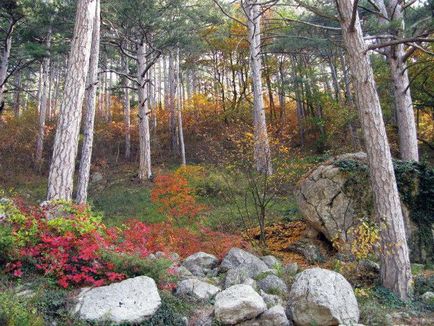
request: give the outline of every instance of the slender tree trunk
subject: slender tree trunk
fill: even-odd
[[[86,81],[86,76],[88,71],[93,27],[95,14],[96,0],[78,0],[74,32],[68,63],[68,71],[65,81],[64,94],[60,111],[56,134],[54,144],[53,153],[48,182],[48,200],[71,200],[73,188],[73,179],[75,168],[75,162],[77,154],[83,100],[85,91]]]
[[[139,45],[137,53],[138,65],[137,78],[139,85],[138,84],[139,118],[139,143],[140,147],[139,168],[139,179],[142,181],[152,178],[151,161],[150,134],[149,121],[148,99],[145,70],[146,70],[146,45],[144,42]]]
[[[280,115],[280,119],[283,120],[285,116],[286,104],[285,96],[285,92],[284,63],[284,58],[282,57],[283,58],[279,58],[279,97]]]
[[[12,35],[16,22],[16,21],[11,18],[9,22],[9,25],[6,32],[6,38],[5,38],[3,51],[1,59],[0,70],[0,116],[4,110],[5,104],[5,86],[7,76],[7,72],[9,65],[9,60],[12,43]]]
[[[404,60],[405,53],[404,48],[404,44],[399,44],[386,48],[386,56],[390,67],[391,77],[393,84],[393,92],[398,128],[400,155],[403,160],[408,160],[419,161],[417,133],[412,98],[410,90],[410,85],[407,66]],[[396,0],[389,0],[386,6],[384,0],[376,0],[379,7],[382,13],[388,19],[380,18],[380,24],[392,26],[392,34],[399,38],[403,38],[404,24],[403,9],[400,1]]]
[[[93,27],[91,53],[90,57],[89,66],[86,82],[86,91],[85,95],[86,103],[86,110],[84,124],[84,133],[79,172],[76,200],[77,204],[83,204],[87,201],[91,162],[93,145],[96,102],[98,79],[98,69],[100,45],[100,0],[96,0],[95,14]]]
[[[124,99],[123,103],[124,109],[125,136],[125,159],[130,161],[131,155],[131,133],[130,106],[129,87],[130,83],[128,78],[123,78],[124,88]],[[128,59],[126,56],[122,56],[122,61],[124,73],[127,75],[129,74],[129,70]]]
[[[39,100],[39,127],[36,146],[35,165],[38,171],[40,171],[42,167],[43,161],[43,152],[45,131],[45,127],[47,115],[48,95],[49,90],[50,64],[50,52],[52,32],[52,27],[50,24],[47,36],[46,42],[47,52],[46,58],[45,56],[42,63],[41,78],[41,84]]]
[[[175,99],[176,93],[176,74],[175,69],[176,69],[174,61],[174,56],[171,52],[169,55],[168,70],[168,88],[169,86],[168,93],[168,99],[169,121],[169,129],[171,149],[174,155],[177,151],[178,147],[177,144],[176,121],[176,107],[175,109],[176,103]]]
[[[380,104],[373,75],[373,71],[369,60],[357,11],[353,14],[354,0],[336,0],[343,34],[344,43],[348,53],[348,57],[356,92],[357,105],[360,112],[360,117],[365,139],[369,165],[370,178],[374,195],[375,210],[380,227],[381,245],[382,252],[380,256],[381,264],[381,277],[383,286],[391,290],[404,300],[410,299],[412,279],[410,267],[409,255],[401,206],[388,142]]]
[[[20,115],[21,97],[22,83],[21,78],[22,73],[19,71],[17,74],[15,83],[16,85],[16,89],[14,103],[14,114],[15,118],[18,118]]]
[[[260,10],[259,5],[256,0],[247,0],[245,3],[245,10],[248,15],[248,24],[250,47],[250,67],[253,85],[254,107],[254,156],[256,163],[256,168],[258,172],[269,174],[272,174],[272,166],[266,121],[262,90],[262,84],[261,71],[262,67],[260,49],[261,51],[260,26]]]
[[[178,122],[179,142],[180,146],[181,158],[182,165],[186,165],[185,145],[184,140],[183,126],[182,115],[182,102],[183,104],[182,95],[181,83],[180,72],[180,63],[179,48],[177,49],[176,64],[176,70],[177,80],[178,88],[177,86],[178,92],[178,97],[177,118]]]

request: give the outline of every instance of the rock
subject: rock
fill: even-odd
[[[257,290],[257,284],[255,280],[251,278],[247,278],[242,284],[248,285],[252,287],[253,289]]]
[[[53,201],[43,201],[40,205],[44,212],[44,214],[47,220],[50,220],[60,218],[66,218],[71,215],[70,208],[65,203]]]
[[[188,279],[182,281],[177,284],[176,294],[180,296],[190,296],[202,300],[208,300],[215,296],[222,289],[213,285],[197,279]]]
[[[284,273],[287,275],[296,275],[296,274],[298,270],[298,264],[296,263],[288,263],[284,268]]]
[[[288,288],[284,281],[275,275],[274,274],[270,274],[268,275],[262,279],[257,281],[257,284],[259,288],[267,293],[281,295],[287,295],[288,293]]]
[[[146,276],[140,276],[106,286],[89,289],[83,289],[77,299],[78,301],[75,307],[75,311],[80,319],[95,322],[107,322],[119,324],[122,323],[139,323],[151,317],[157,311],[161,304],[161,300],[154,280]]]
[[[238,285],[235,285],[217,294],[215,298],[215,316],[217,320],[223,324],[233,325],[246,320],[255,318],[267,309],[265,302],[262,298],[251,286],[242,284]]]
[[[421,297],[422,300],[425,304],[434,305],[434,292],[428,291],[429,292],[425,292]]]
[[[169,256],[170,260],[174,262],[179,262],[180,258],[180,255],[177,253],[171,253]]]
[[[281,305],[277,305],[267,310],[254,320],[250,320],[243,322],[238,325],[242,326],[288,326],[292,324],[288,319],[285,313],[284,309]]]
[[[277,268],[282,265],[280,261],[275,257],[271,255],[267,255],[260,258],[269,268],[273,269]]]
[[[355,236],[355,232],[364,220],[376,221],[373,202],[373,195],[369,180],[367,164],[367,157],[364,152],[340,155],[322,163],[308,174],[299,184],[299,188],[296,192],[296,197],[299,209],[305,220],[308,224],[322,234],[331,242],[339,241],[339,251],[351,255],[351,249]],[[408,243],[410,248],[410,257],[412,262],[428,262],[434,255],[434,232],[430,241],[420,241],[422,236],[416,224],[410,218],[411,213],[402,200],[401,200]],[[416,166],[407,173],[409,183],[415,183],[408,186],[400,187],[400,191],[406,191],[414,186],[415,196],[417,196],[420,182]],[[428,229],[429,225],[424,227]]]
[[[264,300],[268,308],[278,305],[283,305],[283,302],[280,296],[266,293],[262,290],[259,290],[259,293]]]
[[[221,271],[225,272],[229,270],[237,267],[241,265],[252,264],[256,265],[258,269],[268,269],[268,267],[261,259],[250,253],[244,250],[237,248],[232,248],[224,258],[220,266]]]
[[[213,320],[214,309],[212,305],[205,305],[207,306],[202,306],[198,309],[194,311],[191,315],[187,325],[190,326],[212,326],[214,325]]]
[[[360,272],[369,273],[374,273],[378,274],[380,271],[380,265],[377,263],[371,260],[365,259],[358,261],[358,265],[357,267]]]
[[[319,248],[317,246],[307,239],[304,239],[300,240],[295,243],[288,246],[288,250],[292,251],[296,253],[300,254],[305,257],[307,261],[311,264],[316,264],[314,263],[322,262],[324,259]]]
[[[92,172],[91,179],[91,183],[97,183],[103,180],[104,178],[102,173],[100,172],[94,172],[93,174]]]
[[[13,201],[7,198],[3,197],[4,198],[0,198],[0,222],[5,221],[6,221],[7,218],[9,214],[8,213],[8,209],[9,211],[11,207],[14,207]]]
[[[174,271],[177,277],[182,280],[185,279],[195,278],[194,277],[194,275],[187,269],[183,266],[179,266],[174,268]]]
[[[290,300],[289,304],[291,311],[293,320],[296,325],[305,326],[314,324],[319,325],[336,325],[340,324],[347,325],[357,324],[359,317],[359,311],[357,301],[351,286],[342,275],[332,271],[319,268],[308,269],[297,275],[289,295]]]
[[[260,275],[264,273],[271,272],[267,265],[261,261],[262,264],[258,264],[255,262],[243,264],[229,270],[226,275],[225,280],[224,287],[227,288],[234,285],[239,284],[243,284],[246,280],[250,279],[254,279]]]
[[[213,255],[208,254],[203,252],[198,252],[186,258],[182,264],[186,268],[192,273],[197,276],[204,276],[218,264],[218,259]]]

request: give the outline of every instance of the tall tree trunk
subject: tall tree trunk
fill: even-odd
[[[129,87],[130,83],[128,78],[123,78],[124,90],[124,95],[123,104],[124,112],[125,134],[125,159],[130,161],[131,155],[131,131],[130,106]],[[129,71],[128,59],[125,55],[122,58],[123,69],[125,74],[128,75]]]
[[[283,120],[285,116],[286,104],[285,96],[285,92],[284,63],[284,58],[283,56],[279,58],[279,99],[280,115],[280,119]]]
[[[48,181],[48,200],[71,200],[73,189],[73,179],[75,168],[75,162],[77,154],[83,100],[85,91],[86,79],[89,66],[89,62],[96,3],[96,0],[78,0],[74,32],[68,63],[68,70],[65,82],[64,93],[58,121]]]
[[[35,165],[38,171],[40,171],[42,167],[43,161],[43,152],[45,131],[45,127],[47,115],[47,110],[49,90],[50,64],[50,52],[52,32],[52,27],[50,23],[46,41],[47,53],[43,60],[42,64],[41,77],[41,84],[39,100],[39,126],[36,147],[35,161]]]
[[[348,69],[346,62],[345,57],[342,50],[340,50],[339,54],[342,67],[344,84],[345,92],[345,101],[350,111],[354,110],[355,106],[351,89],[351,81]],[[351,138],[353,147],[357,150],[360,150],[361,145],[356,125],[354,121],[350,121],[348,124],[348,128]]]
[[[16,83],[16,89],[14,101],[14,114],[15,118],[18,118],[20,115],[21,98],[22,84],[22,80],[21,82],[22,75],[21,71],[19,71],[16,76],[15,85]]]
[[[169,112],[169,125],[170,143],[172,152],[174,156],[178,149],[177,143],[178,143],[177,135],[176,130],[176,107],[175,109],[176,103],[175,99],[176,93],[176,69],[174,61],[174,56],[171,51],[168,58],[168,99],[167,108]]]
[[[185,145],[184,140],[183,126],[182,115],[182,110],[183,98],[182,94],[180,69],[180,63],[179,48],[177,49],[176,64],[176,70],[177,80],[178,88],[177,86],[178,92],[178,102],[177,113],[178,127],[179,139],[180,149],[181,159],[182,165],[186,165]]]
[[[398,126],[399,145],[401,158],[407,160],[419,161],[417,133],[412,98],[410,90],[410,85],[407,66],[404,60],[405,55],[404,44],[397,44],[386,49],[386,56],[390,67],[391,77],[393,84],[393,94]],[[403,38],[404,30],[404,24],[403,9],[400,1],[396,0],[389,0],[386,6],[384,0],[376,0],[379,7],[382,13],[387,19],[380,19],[380,24],[392,26],[393,31],[390,32],[398,38]]]
[[[354,0],[336,0],[343,34],[344,43],[347,50],[349,63],[352,73],[361,122],[365,140],[368,159],[370,176],[374,197],[375,211],[380,228],[381,246],[382,251],[380,256],[381,264],[381,277],[383,286],[391,290],[404,300],[410,298],[412,278],[410,267],[409,255],[401,206],[388,142],[379,99],[377,92],[372,69],[368,56],[357,11],[353,11],[354,5]]]
[[[260,23],[260,10],[259,5],[256,0],[247,0],[245,3],[245,10],[248,15],[248,24],[250,48],[250,67],[253,86],[254,106],[254,155],[257,171],[262,173],[271,174],[273,170],[272,167],[271,156],[269,144],[262,90],[262,83],[261,72],[262,66],[260,50],[261,52]]]
[[[7,76],[7,72],[9,65],[9,60],[12,43],[12,35],[16,22],[14,19],[10,18],[8,27],[6,33],[0,67],[0,116],[4,110],[5,104],[5,86]]]
[[[145,75],[146,65],[146,45],[144,42],[139,45],[137,53],[138,68],[137,73],[138,86],[139,124],[139,143],[140,147],[139,158],[139,179],[143,181],[152,177],[151,162],[150,134],[149,121],[149,117],[147,88],[146,73]]]
[[[90,54],[89,68],[86,81],[86,91],[85,95],[86,103],[86,110],[84,122],[84,133],[82,148],[77,189],[76,201],[78,204],[82,204],[86,203],[88,194],[88,188],[90,173],[93,143],[94,133],[94,127],[96,104],[96,100],[98,80],[98,69],[100,45],[100,0],[96,0],[95,14],[92,37],[91,56]]]

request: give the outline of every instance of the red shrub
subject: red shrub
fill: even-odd
[[[204,206],[197,203],[192,190],[188,184],[188,182],[183,176],[174,174],[169,174],[167,175],[161,175],[156,177],[155,181],[155,185],[151,193],[151,201],[158,205],[160,212],[167,215],[171,219],[176,221],[182,218],[188,218],[190,221],[194,219],[204,210]]]

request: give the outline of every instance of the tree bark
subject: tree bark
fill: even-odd
[[[17,73],[15,82],[16,86],[16,89],[14,101],[14,114],[15,118],[18,118],[20,115],[21,98],[22,82],[21,77],[22,79],[22,73],[20,72]]]
[[[410,85],[407,66],[404,60],[405,53],[404,48],[404,44],[398,44],[385,49],[386,56],[390,67],[391,77],[393,84],[393,92],[398,128],[399,143],[400,155],[403,160],[408,160],[419,161],[417,133],[412,98],[410,90]],[[403,38],[404,24],[403,9],[400,1],[396,0],[389,0],[386,7],[384,0],[377,0],[377,4],[383,15],[389,19],[379,19],[380,24],[385,25],[391,25],[394,30],[390,32],[399,38]]]
[[[256,0],[247,0],[245,3],[245,11],[248,16],[248,25],[250,48],[250,66],[253,88],[254,104],[254,157],[257,171],[261,173],[272,174],[273,170],[272,167],[271,156],[268,137],[262,90],[262,81],[261,74],[262,66],[260,50],[261,50],[260,25],[260,14],[259,5]]]
[[[44,135],[45,137],[45,127],[47,115],[47,109],[49,93],[50,62],[51,61],[50,54],[52,31],[52,27],[50,23],[46,41],[47,53],[45,57],[43,58],[41,74],[41,84],[39,99],[39,126],[36,146],[35,163],[36,169],[40,172],[42,167],[43,161]]]
[[[68,69],[65,81],[64,93],[59,116],[54,144],[52,160],[50,167],[48,182],[48,200],[71,200],[73,189],[73,179],[75,168],[75,162],[77,154],[79,133],[83,100],[85,91],[86,77],[88,71],[91,45],[92,41],[92,33],[95,14],[96,0],[78,0],[74,31],[68,63]]]
[[[176,64],[176,76],[178,87],[177,86],[178,92],[178,98],[177,117],[178,123],[179,143],[180,147],[181,161],[182,165],[186,165],[185,145],[184,140],[183,126],[182,115],[182,107],[183,99],[181,86],[180,69],[180,63],[179,48],[177,49]]]
[[[409,255],[401,206],[388,142],[379,99],[374,79],[373,72],[366,49],[360,22],[357,12],[353,15],[354,0],[336,0],[337,9],[339,13],[345,47],[348,53],[348,59],[355,87],[357,104],[365,140],[368,159],[370,176],[374,197],[375,211],[380,228],[381,246],[381,277],[383,285],[394,292],[403,300],[410,299],[412,278],[410,267]]]
[[[138,65],[137,76],[138,84],[139,126],[139,143],[140,147],[139,158],[139,180],[144,181],[152,177],[151,162],[150,134],[149,123],[149,117],[147,87],[147,82],[145,73],[146,67],[146,45],[143,41],[138,47],[137,56]]]
[[[89,68],[86,81],[86,92],[85,96],[86,100],[86,113],[84,123],[84,134],[82,147],[82,151],[79,170],[79,175],[77,189],[76,202],[79,204],[83,204],[87,201],[91,162],[93,145],[96,102],[98,79],[98,69],[100,45],[100,0],[96,0],[95,13],[92,38],[91,54],[89,64]]]
[[[170,144],[172,152],[175,155],[178,149],[177,143],[176,122],[177,118],[176,117],[176,103],[175,99],[176,93],[176,73],[175,69],[176,69],[174,61],[174,55],[171,53],[169,53],[168,62],[168,99],[167,108],[169,112],[169,124]]]
[[[131,155],[131,123],[130,114],[131,116],[130,108],[129,85],[129,81],[128,77],[123,79],[124,89],[124,97],[123,102],[124,112],[125,134],[125,159],[130,161]],[[125,74],[128,75],[129,71],[128,59],[125,55],[122,58],[123,69]]]
[[[4,95],[5,91],[5,86],[7,76],[7,72],[9,64],[9,60],[12,43],[12,35],[16,22],[13,18],[10,18],[8,27],[6,33],[0,67],[0,116],[4,110],[5,104],[5,99]]]

